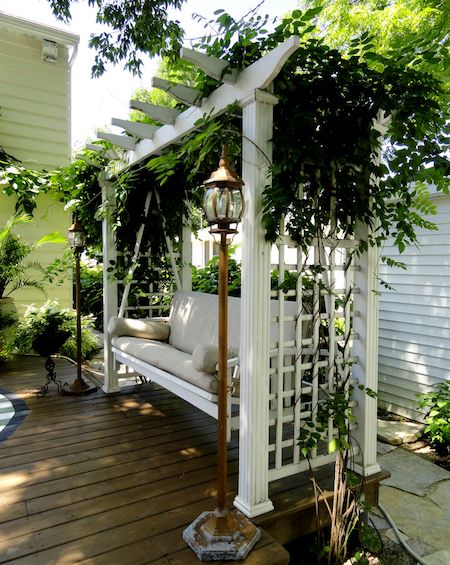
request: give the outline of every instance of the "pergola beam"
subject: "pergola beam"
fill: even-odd
[[[194,88],[170,81],[157,77],[152,77],[151,86],[166,92],[180,102],[189,106],[201,106],[201,91]]]
[[[158,151],[176,142],[197,128],[197,122],[205,116],[214,117],[224,112],[228,106],[237,102],[241,105],[258,89],[267,88],[280,71],[289,56],[297,50],[300,40],[298,36],[293,36],[281,44],[238,74],[235,85],[224,84],[214,91],[208,98],[203,100],[201,107],[195,108],[190,108],[179,115],[175,124],[163,126],[156,131],[152,140],[143,140],[137,144],[135,149],[128,154],[128,167],[147,159]],[[163,79],[153,79],[159,81]]]
[[[163,124],[174,124],[176,119],[181,113],[181,111],[173,108],[169,108],[135,100],[131,100],[129,104],[130,108],[133,109],[138,110],[142,112],[152,119]]]
[[[199,68],[212,78],[218,81],[229,84],[235,84],[237,77],[237,69],[231,69],[227,71],[225,70],[230,66],[230,62],[187,48],[181,48],[181,58],[193,64]]]
[[[87,143],[85,147],[89,150],[94,151],[98,153],[104,153],[105,151],[105,147],[101,145],[97,145],[89,143]]]
[[[137,122],[115,118],[112,118],[111,122],[113,126],[122,127],[126,132],[141,138],[144,139],[152,139],[155,132],[160,127],[154,125]]]
[[[135,150],[136,144],[136,139],[132,138],[132,137],[114,134],[111,133],[98,131],[96,136],[100,139],[103,139],[123,149],[131,151]]]

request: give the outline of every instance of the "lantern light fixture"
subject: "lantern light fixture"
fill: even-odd
[[[68,230],[68,241],[70,246],[75,252],[82,253],[85,247],[86,238],[85,233],[79,222],[77,218],[75,218],[72,224]]]
[[[218,233],[237,234],[237,224],[241,221],[244,210],[244,201],[242,192],[243,182],[236,174],[231,167],[228,162],[226,146],[223,146],[218,169],[214,171],[204,183],[206,189],[203,205],[207,221],[210,225],[210,232],[214,234]]]

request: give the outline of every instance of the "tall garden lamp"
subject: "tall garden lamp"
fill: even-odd
[[[200,560],[210,561],[215,560],[234,560],[245,559],[249,552],[260,537],[260,531],[238,509],[228,510],[227,505],[227,401],[228,387],[227,383],[228,315],[228,248],[230,237],[237,233],[237,226],[242,217],[244,208],[242,191],[243,181],[239,179],[228,163],[226,149],[224,145],[218,169],[204,183],[206,190],[204,198],[204,211],[210,227],[210,233],[219,239],[219,282],[218,339],[218,414],[217,463],[217,508],[213,511],[201,513],[184,531],[183,538]]]
[[[75,288],[76,294],[76,329],[77,357],[76,361],[77,367],[77,377],[71,385],[64,385],[61,392],[66,395],[85,395],[97,391],[97,387],[88,384],[82,377],[82,358],[81,335],[81,299],[80,262],[80,258],[85,246],[85,233],[76,217],[73,222],[68,231],[68,242],[73,251],[75,256],[76,272]]]

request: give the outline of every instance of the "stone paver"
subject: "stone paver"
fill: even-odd
[[[438,506],[431,500],[423,496],[419,496],[390,487],[386,486],[381,486],[380,493],[380,502],[390,515],[401,532],[408,537],[419,541],[431,546],[439,551],[449,549],[450,537],[450,509],[444,510]]]
[[[404,443],[411,443],[418,440],[421,436],[424,428],[423,424],[412,422],[382,420],[378,419],[377,428],[377,435],[379,440],[387,444],[396,445],[400,445]]]
[[[427,496],[436,504],[442,509],[450,513],[450,478],[449,480],[445,480],[434,485],[430,489]],[[450,559],[449,562],[450,565]]]
[[[378,441],[377,444],[377,454],[380,455],[384,455],[398,448],[398,446],[385,443]]]
[[[450,565],[450,549],[445,550],[439,551],[424,557],[424,561],[426,561],[428,565]]]
[[[391,477],[383,481],[383,485],[393,487],[420,496],[424,496],[435,483],[450,479],[450,472],[402,448],[399,448],[389,453],[379,457],[379,462],[382,468],[391,472]]]

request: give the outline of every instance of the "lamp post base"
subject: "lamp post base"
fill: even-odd
[[[81,378],[78,378],[70,385],[65,384],[61,389],[61,394],[66,395],[70,395],[77,396],[86,395],[97,391],[97,387],[87,383]]]
[[[183,538],[201,561],[240,560],[245,559],[250,551],[261,536],[260,530],[248,520],[246,516],[236,509],[222,512],[217,509],[215,511],[202,513],[183,531]]]

